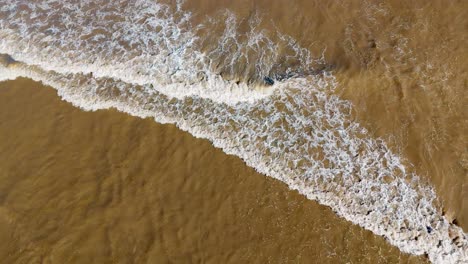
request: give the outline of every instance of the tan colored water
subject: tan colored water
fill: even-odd
[[[6,263],[246,263],[425,263],[425,258],[405,255],[379,237],[338,217],[328,208],[306,199],[282,183],[257,173],[234,156],[228,156],[205,140],[196,139],[171,125],[160,125],[151,120],[144,120],[111,110],[84,112],[60,100],[53,89],[25,79],[0,83],[0,152],[3,157],[0,161],[0,240],[0,259]]]
[[[337,217],[330,210],[304,198],[280,183],[258,174],[248,168],[238,159],[224,154],[211,146],[207,141],[195,139],[171,126],[159,125],[150,120],[140,120],[114,111],[82,112],[59,100],[51,89],[25,80],[0,84],[0,153],[6,158],[0,159],[0,236],[4,242],[0,247],[0,254],[9,262],[32,263],[173,262],[179,263],[196,262],[251,262],[390,263],[425,262],[423,258],[407,257],[378,237]],[[395,151],[401,153],[421,176],[435,186],[449,218],[468,231],[468,137],[467,103],[468,56],[468,1],[462,1],[291,1],[231,1],[198,0],[185,3],[184,8],[195,12],[194,22],[220,13],[223,8],[228,8],[243,18],[259,13],[265,22],[260,25],[272,31],[272,22],[283,32],[291,35],[303,46],[318,54],[326,47],[325,57],[340,82],[339,96],[354,103],[354,117],[376,137],[383,137]]]
[[[197,14],[196,18],[201,19],[207,14],[213,16],[226,9],[233,10],[240,17],[247,18],[259,13],[265,21],[271,21],[283,32],[292,36],[303,46],[318,54],[326,48],[325,57],[340,82],[339,97],[352,101],[356,119],[376,137],[383,137],[397,153],[401,153],[414,167],[417,173],[436,187],[449,218],[468,231],[468,118],[468,87],[468,1],[429,1],[318,1],[301,0],[291,1],[228,1],[198,0],[186,2],[186,8]],[[264,23],[268,30],[271,23]]]

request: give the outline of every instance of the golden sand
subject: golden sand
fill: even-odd
[[[0,258],[5,263],[257,263],[280,263],[332,263],[421,263],[427,261],[422,257],[404,255],[379,237],[338,217],[328,208],[306,199],[282,183],[257,173],[237,158],[225,154],[205,140],[197,139],[171,125],[161,125],[149,119],[144,120],[111,110],[84,112],[60,100],[53,89],[25,79],[0,83],[0,221]]]

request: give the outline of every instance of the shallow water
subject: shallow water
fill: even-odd
[[[358,1],[345,3],[295,2],[287,6],[283,3],[260,1],[242,3],[198,1],[165,4],[145,1],[112,3],[81,2],[28,4],[7,0],[0,12],[0,52],[6,53],[0,78],[28,77],[56,88],[63,99],[87,110],[113,107],[136,116],[153,118],[159,123],[173,123],[197,137],[207,138],[226,153],[235,155],[260,172],[284,182],[309,198],[330,207],[340,216],[385,238],[404,252],[428,255],[433,262],[460,262],[466,260],[467,248],[466,234],[457,225],[466,226],[466,111],[464,107],[466,100],[466,23],[464,2],[441,3],[407,2],[394,1],[371,3]]]
[[[171,125],[160,125],[150,119],[140,119],[112,110],[85,112],[60,100],[53,89],[25,79],[0,83],[0,139],[0,152],[4,158],[0,159],[0,238],[10,243],[0,243],[0,258],[7,263],[191,263],[253,263],[310,263],[319,259],[321,263],[428,263],[426,258],[404,254],[383,239],[339,217],[329,208],[322,206],[287,188],[285,184],[255,172],[236,157],[228,155],[215,148],[206,140],[197,139]]]

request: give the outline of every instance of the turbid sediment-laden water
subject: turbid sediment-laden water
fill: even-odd
[[[416,86],[426,89],[443,84],[452,85],[450,72],[440,73],[427,63],[420,65],[407,40],[398,30],[381,31],[394,46],[386,50],[378,39],[366,39],[363,45],[359,36],[373,33],[355,21],[343,31],[348,40],[339,44],[347,52],[355,55],[356,62],[340,63],[340,50],[329,44],[340,40],[330,35],[328,42],[316,43],[309,39],[300,39],[298,32],[289,32],[281,17],[276,20],[269,18],[279,8],[272,4],[270,14],[261,2],[247,10],[209,8],[196,13],[193,2],[161,3],[154,1],[50,1],[36,2],[0,0],[0,51],[3,55],[0,67],[0,80],[27,77],[55,88],[63,99],[85,110],[114,108],[138,117],[152,117],[158,123],[172,123],[196,137],[205,138],[226,153],[236,155],[258,171],[283,182],[308,198],[330,207],[340,216],[384,238],[404,252],[418,255],[426,254],[433,263],[468,263],[468,241],[465,233],[444,211],[444,205],[427,176],[413,167],[408,159],[356,120],[353,105],[347,98],[345,86],[353,84],[347,77],[343,77],[342,70],[356,71],[360,68],[372,69],[374,64],[381,65],[400,88],[405,80],[397,79],[406,67],[413,66],[431,77],[415,81]],[[392,24],[391,6],[383,2],[379,4],[363,3],[355,20],[378,26],[382,20]],[[323,14],[314,21],[326,20],[328,10],[333,10],[333,4],[324,4],[324,11],[302,9],[304,36],[315,36],[306,32],[307,24],[315,19],[306,12]],[[455,110],[467,101],[462,98],[450,104]],[[365,52],[377,48],[383,49],[381,53]],[[413,26],[395,23],[394,28]],[[326,33],[316,33],[318,42]],[[430,62],[432,54],[425,54]],[[342,6],[353,10],[353,5]]]

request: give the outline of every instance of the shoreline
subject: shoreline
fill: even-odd
[[[94,112],[84,112],[59,99],[55,90],[25,79],[0,83],[2,114],[2,136],[16,136],[15,140],[0,143],[2,152],[15,154],[13,158],[1,162],[3,186],[14,186],[2,196],[1,220],[15,231],[17,245],[10,245],[9,255],[17,258],[36,257],[66,260],[64,252],[76,251],[76,245],[84,250],[81,254],[75,253],[67,260],[81,260],[86,257],[120,254],[123,259],[132,255],[128,247],[132,239],[146,252],[138,251],[139,260],[164,257],[164,253],[179,262],[190,255],[200,260],[216,259],[225,261],[282,259],[310,259],[329,256],[330,264],[340,258],[372,263],[378,261],[421,263],[426,261],[423,256],[409,256],[402,253],[383,239],[335,215],[330,208],[320,205],[287,188],[285,184],[257,173],[238,158],[225,154],[206,140],[197,139],[171,125],[160,125],[149,119],[142,119],[112,110],[101,110]],[[15,255],[15,246],[22,247],[29,244],[28,254]],[[29,165],[18,173],[14,173],[19,159]],[[156,241],[170,245],[169,250],[156,247]],[[225,251],[237,247],[238,252],[229,257]],[[88,248],[90,239],[97,249]],[[1,236],[8,236],[8,229],[1,232]],[[233,239],[225,241],[225,232]],[[28,126],[25,132],[18,128]],[[64,223],[52,219],[65,219]],[[34,214],[41,216],[34,221]]]

